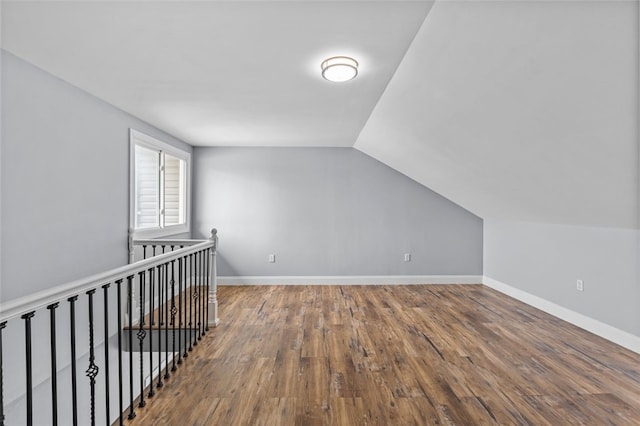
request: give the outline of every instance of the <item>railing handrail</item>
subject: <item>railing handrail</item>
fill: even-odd
[[[212,239],[204,240],[198,244],[180,249],[116,268],[67,283],[4,302],[0,304],[0,323],[19,317],[24,314],[43,308],[51,304],[85,292],[98,287],[133,275],[166,262],[198,251],[211,246],[215,250],[216,244],[215,235],[212,231]],[[160,239],[155,242],[162,242]]]
[[[199,243],[209,241],[205,239],[133,239],[133,244],[137,246],[140,245],[163,245],[168,246],[175,245],[173,246],[186,245],[194,245]]]
[[[164,251],[164,247],[169,246],[183,246],[190,246],[207,241],[207,239],[196,239],[174,238],[148,238],[142,239],[138,238],[134,238],[135,231],[129,227],[128,234],[128,255],[130,264],[135,263],[135,246],[141,246],[143,247],[150,246],[154,247],[159,246],[163,247],[163,253]],[[217,239],[217,231],[214,227],[208,240],[213,241]],[[155,254],[155,248],[154,250],[154,256]]]
[[[155,240],[152,244],[161,245],[163,253],[148,258],[8,301],[0,304],[0,424],[5,424],[4,363],[2,355],[2,337],[4,329],[12,328],[11,347],[17,345],[15,334],[24,326],[24,364],[18,363],[14,352],[10,358],[11,405],[23,397],[27,424],[33,424],[34,410],[41,410],[42,393],[34,391],[48,378],[39,364],[46,361],[46,351],[34,350],[34,338],[39,342],[45,341],[46,329],[34,326],[45,324],[31,321],[35,317],[49,317],[51,424],[57,424],[60,402],[70,405],[73,423],[78,424],[79,402],[88,402],[91,424],[95,424],[97,386],[104,386],[104,412],[107,424],[114,424],[110,395],[115,377],[109,370],[118,372],[117,396],[119,424],[123,424],[125,415],[131,420],[135,417],[134,404],[139,397],[138,407],[145,407],[145,390],[151,398],[171,375],[209,330],[219,324],[218,314],[216,253],[218,241],[215,227],[208,240],[190,241],[181,248],[170,247],[168,252],[162,240]],[[58,343],[70,346],[63,369],[69,367],[71,383],[70,395],[58,399],[58,378],[62,373],[56,360],[64,353],[58,350]],[[56,311],[64,306],[68,308],[69,333],[58,339],[56,329]],[[78,362],[88,356],[87,376],[91,393],[78,392]],[[125,411],[125,376],[129,387],[128,416]],[[23,388],[15,386],[22,371],[27,385]],[[117,364],[109,355],[116,347],[117,339]],[[139,388],[134,386],[135,375],[139,376]],[[95,356],[100,347],[105,357]],[[123,352],[128,352],[128,363],[123,358]],[[140,352],[134,365],[134,351]],[[134,350],[134,332],[138,345]]]

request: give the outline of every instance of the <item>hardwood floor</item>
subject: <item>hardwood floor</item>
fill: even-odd
[[[503,424],[558,425],[576,424],[613,425],[640,424],[640,356],[481,285],[422,286],[300,286],[220,287],[219,292],[221,325],[210,332],[167,384],[129,424],[138,425],[416,425],[448,424],[465,425]]]

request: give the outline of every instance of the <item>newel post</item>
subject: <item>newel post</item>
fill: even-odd
[[[217,278],[216,255],[218,243],[217,229],[213,228],[209,239],[213,244],[213,245],[210,251],[210,286],[208,298],[208,325],[217,326],[220,321],[218,317],[217,283]]]
[[[131,264],[135,262],[134,248],[134,237],[133,239],[134,230],[131,228],[129,228],[128,233],[128,254],[129,264]]]
[[[135,248],[134,243],[134,232],[133,228],[128,228],[128,263],[132,265],[135,261],[135,256],[134,252]],[[130,303],[127,309],[124,313],[124,318],[125,323],[128,322],[130,316],[133,316],[133,318],[137,318],[136,306],[137,308],[137,304]],[[136,292],[133,288],[131,291],[131,298],[130,302],[134,301]]]

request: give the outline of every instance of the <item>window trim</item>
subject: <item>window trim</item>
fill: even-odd
[[[191,153],[188,152],[141,132],[130,128],[129,131],[130,151],[129,156],[130,167],[129,176],[129,228],[132,230],[133,238],[160,238],[185,233],[190,233],[191,205]],[[163,227],[162,226],[151,228],[139,229],[135,229],[135,178],[136,174],[135,163],[135,149],[136,145],[165,153],[177,158],[185,161],[185,223]],[[162,200],[165,194],[160,194]]]

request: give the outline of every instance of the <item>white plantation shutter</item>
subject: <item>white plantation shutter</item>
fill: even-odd
[[[176,225],[184,222],[184,167],[184,161],[168,154],[165,154],[164,187],[164,226]]]
[[[160,226],[159,204],[160,196],[160,180],[159,178],[160,152],[137,145],[135,145],[135,228],[140,229],[158,227]]]
[[[161,236],[185,232],[189,232],[188,221],[188,199],[190,154],[134,130],[130,130],[131,146],[131,225],[137,235],[155,238]]]

